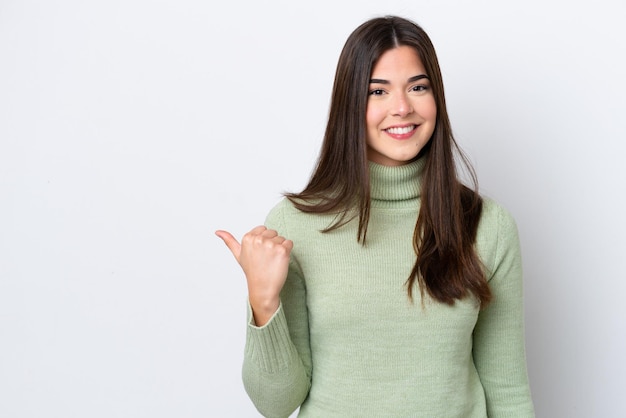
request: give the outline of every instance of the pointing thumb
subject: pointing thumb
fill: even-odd
[[[239,261],[239,257],[241,252],[241,244],[228,232],[223,230],[219,230],[215,232],[218,237],[222,239],[231,252],[233,254],[237,261]]]

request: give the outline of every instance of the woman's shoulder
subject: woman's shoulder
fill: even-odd
[[[334,215],[323,214],[319,213],[303,211],[297,208],[289,198],[284,197],[277,202],[269,212],[266,218],[266,226],[273,229],[284,230],[302,229],[307,230],[312,229],[317,230],[326,228],[329,223],[329,219],[332,220]]]
[[[513,250],[519,254],[519,240],[517,226],[515,220],[509,210],[495,200],[487,197],[483,197],[483,207],[480,221],[478,227],[476,238],[476,247],[483,262],[492,272],[504,253]]]
[[[284,222],[285,219],[289,220],[297,214],[298,210],[294,206],[292,202],[288,198],[282,197],[270,210],[267,216],[266,221],[280,221]]]
[[[277,230],[279,226],[288,228],[293,225],[315,223],[316,219],[325,216],[320,214],[303,212],[297,208],[290,199],[283,197],[269,211],[265,220],[267,226]]]
[[[516,228],[515,221],[509,210],[495,200],[489,197],[482,196],[483,206],[478,231],[485,230],[484,232],[497,232],[503,229]]]

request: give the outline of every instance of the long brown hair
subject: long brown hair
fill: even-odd
[[[365,117],[366,113],[369,81],[373,67],[384,52],[399,46],[409,46],[415,49],[423,64],[430,81],[437,109],[436,125],[430,140],[417,157],[426,159],[422,175],[421,205],[415,227],[413,241],[417,259],[406,284],[409,298],[413,300],[413,288],[417,280],[422,297],[425,289],[435,300],[451,305],[470,294],[476,296],[482,308],[488,304],[492,296],[480,261],[473,246],[482,209],[482,200],[477,192],[476,175],[454,139],[446,108],[442,78],[435,50],[426,32],[415,23],[399,17],[389,16],[369,20],[358,27],[348,38],[339,58],[333,88],[327,126],[318,162],[309,182],[301,193],[289,193],[285,195],[300,211],[312,213],[335,213],[338,217],[324,232],[332,231],[358,216],[357,241],[365,243],[370,212],[370,184],[367,154]],[[457,176],[455,156],[464,164],[472,182],[473,190],[464,185]]]

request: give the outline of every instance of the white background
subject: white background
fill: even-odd
[[[526,326],[529,373],[538,418],[626,417],[626,275],[625,270],[626,154],[625,11],[620,1],[371,1],[335,2],[154,0],[64,1],[0,0],[0,417],[251,417],[258,416],[243,390],[239,372],[243,354],[246,288],[239,267],[212,231],[225,227],[238,236],[261,222],[284,190],[300,191],[312,170],[322,138],[336,61],[347,35],[366,18],[397,13],[417,21],[429,32],[439,54],[454,132],[476,166],[483,192],[504,204],[516,217],[521,234],[526,275]]]

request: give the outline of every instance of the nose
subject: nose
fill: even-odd
[[[405,93],[401,93],[396,96],[396,100],[394,101],[392,111],[394,116],[405,117],[414,111],[411,103],[409,99]]]

